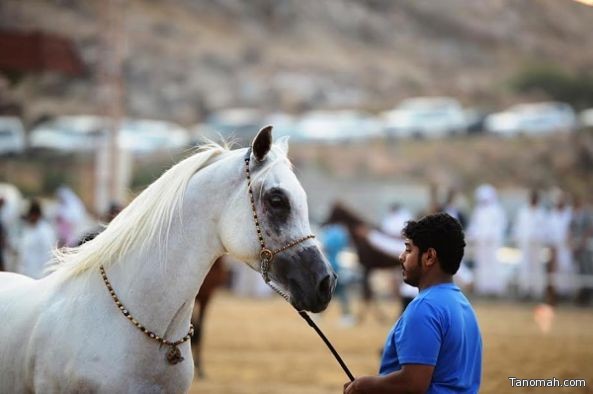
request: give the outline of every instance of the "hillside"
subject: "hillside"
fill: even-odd
[[[593,9],[569,0],[492,0],[485,2],[470,0],[367,0],[288,1],[260,0],[247,2],[238,0],[130,0],[110,2],[118,5],[111,17],[120,15],[126,112],[133,115],[166,118],[186,124],[194,123],[210,110],[230,106],[254,106],[259,108],[298,111],[309,108],[356,107],[378,110],[390,108],[403,96],[441,94],[458,96],[468,105],[499,106],[521,99],[505,88],[508,78],[527,65],[554,63],[569,71],[593,69],[593,57],[587,49],[593,41]],[[6,0],[0,4],[0,28],[39,29],[63,35],[74,41],[89,71],[85,77],[73,80],[57,75],[27,75],[6,91],[21,103],[29,120],[46,113],[99,112],[105,108],[101,101],[99,66],[109,56],[101,42],[117,26],[110,23],[105,1],[49,0],[24,1]]]

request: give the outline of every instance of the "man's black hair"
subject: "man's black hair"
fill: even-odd
[[[418,247],[421,254],[432,248],[436,251],[439,262],[443,271],[449,274],[453,275],[458,271],[464,252],[465,243],[463,230],[459,222],[447,213],[439,213],[426,216],[417,221],[408,221],[402,231],[402,235],[410,240]]]

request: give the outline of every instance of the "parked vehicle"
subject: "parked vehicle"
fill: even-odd
[[[327,143],[340,142],[349,142],[380,138],[383,136],[382,127],[381,122],[372,116],[363,112],[352,110],[343,110],[339,111],[313,111],[303,115],[298,124],[298,133],[305,140],[311,142],[323,142]]]
[[[107,131],[107,124],[104,118],[96,116],[60,116],[42,123],[37,126],[31,131],[29,139],[30,148],[55,150],[67,152],[82,151],[80,152],[93,151],[105,136]]]
[[[520,104],[512,107],[502,112],[492,114],[487,117],[485,121],[486,130],[490,132],[505,136],[509,136],[519,134],[536,135],[562,131],[573,131],[576,127],[576,117],[574,111],[568,104],[559,102],[539,102],[541,103]]]
[[[8,116],[0,116],[0,154],[22,153],[25,148],[25,134],[23,125],[21,121],[18,117]]]
[[[31,131],[30,144],[31,148],[49,149],[67,152],[85,152],[94,151],[100,144],[105,143],[111,126],[109,118],[89,115],[81,116],[60,116],[39,125]],[[185,129],[174,123],[156,120],[142,119],[131,119],[127,118],[121,121],[118,138],[119,146],[135,154],[143,154],[162,150],[179,149],[189,144],[189,134]]]
[[[150,153],[163,150],[172,150],[181,149],[187,146],[190,142],[189,132],[184,128],[177,124],[165,121],[148,119],[125,119],[122,123],[119,138],[121,147],[135,154],[141,154]]]
[[[467,126],[464,110],[458,101],[452,98],[446,97],[419,97],[405,100],[396,108],[383,114],[384,124],[384,129],[387,136],[399,138],[406,137],[442,137],[463,132]]]

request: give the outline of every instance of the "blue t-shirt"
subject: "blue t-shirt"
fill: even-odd
[[[411,302],[388,335],[383,354],[379,374],[385,375],[398,370],[405,364],[418,364],[435,366],[428,393],[478,393],[481,379],[482,343],[478,323],[472,306],[457,286],[451,282],[426,288]]]

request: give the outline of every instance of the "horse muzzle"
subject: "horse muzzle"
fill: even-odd
[[[276,281],[289,291],[291,304],[298,310],[303,310],[317,313],[326,309],[334,292],[337,281],[337,277],[331,268],[327,260],[316,246],[311,246],[285,252],[275,257],[275,260],[272,265],[272,272]]]

